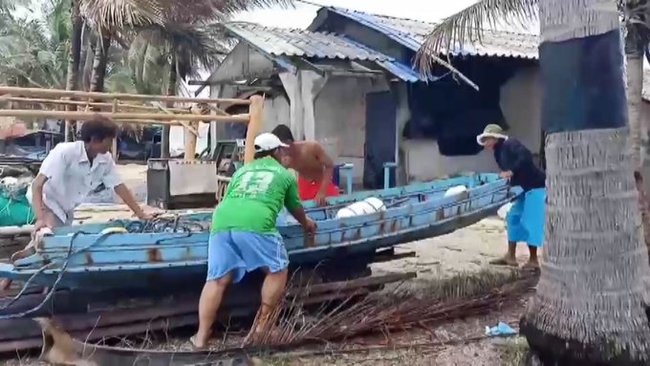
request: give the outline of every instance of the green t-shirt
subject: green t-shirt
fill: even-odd
[[[212,233],[223,231],[242,231],[268,234],[277,232],[276,223],[277,217],[283,206],[291,211],[300,207],[301,203],[299,198],[296,180],[281,164],[271,157],[266,157],[254,161],[238,169],[232,177],[223,200],[215,209],[211,228]]]

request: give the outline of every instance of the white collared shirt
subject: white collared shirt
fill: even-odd
[[[43,203],[64,223],[69,222],[73,211],[88,195],[94,191],[103,183],[106,189],[113,189],[118,185],[122,183],[116,171],[115,163],[110,153],[101,154],[97,155],[91,164],[86,152],[84,141],[60,143],[52,149],[42,163],[39,173],[48,177],[43,189]],[[27,200],[32,204],[32,186],[30,186],[27,193]]]

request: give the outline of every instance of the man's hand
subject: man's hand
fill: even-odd
[[[318,206],[325,206],[327,205],[327,201],[324,192],[318,192],[314,200]]]
[[[154,219],[156,215],[144,212],[145,211],[143,211],[138,214],[137,215],[138,219],[144,221],[149,221]]]
[[[47,227],[52,228],[52,226],[48,224],[45,220],[37,220],[34,225],[33,231],[33,235],[41,229]]]
[[[304,229],[307,234],[311,236],[314,235],[315,232],[317,228],[317,226],[315,222],[309,218],[306,218],[306,223]]]
[[[509,179],[513,176],[513,172],[511,171],[504,171],[500,173],[499,172],[499,176],[504,179]]]

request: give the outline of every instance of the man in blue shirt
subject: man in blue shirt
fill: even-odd
[[[500,265],[517,266],[516,255],[516,247],[518,242],[525,242],[528,246],[530,254],[528,263],[524,265],[524,269],[539,269],[537,250],[542,247],[544,236],[545,212],[545,203],[546,197],[545,182],[546,176],[544,171],[534,164],[532,152],[519,141],[506,135],[499,125],[490,124],[485,128],[484,132],[477,136],[477,143],[494,152],[494,157],[501,171],[500,176],[504,179],[508,179],[511,186],[520,186],[524,192],[514,203],[508,212],[506,218],[508,238],[508,253],[503,257],[491,262],[491,264]]]

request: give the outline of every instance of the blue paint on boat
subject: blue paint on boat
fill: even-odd
[[[330,199],[327,207],[317,207],[313,200],[304,203],[308,215],[317,222],[318,228],[314,238],[305,237],[302,228],[295,223],[277,227],[284,238],[293,265],[317,263],[324,260],[364,253],[374,253],[377,249],[390,247],[412,241],[445,234],[474,223],[494,213],[501,206],[521,193],[520,189],[512,188],[495,174],[477,174],[383,190],[362,192]],[[80,225],[56,229],[53,236],[45,238],[41,249],[35,254],[10,264],[0,264],[0,278],[26,280],[37,273],[32,283],[50,286],[57,278],[67,257],[67,268],[60,283],[61,287],[69,289],[143,287],[205,276],[209,232],[177,232],[100,234],[107,227],[130,227],[141,224],[137,221],[117,220],[108,223]],[[369,197],[380,197],[388,208],[384,211],[340,219],[336,219],[336,213],[340,208]],[[182,215],[182,222],[210,223],[211,212]],[[465,185],[469,191],[458,195],[443,197],[449,187]]]

